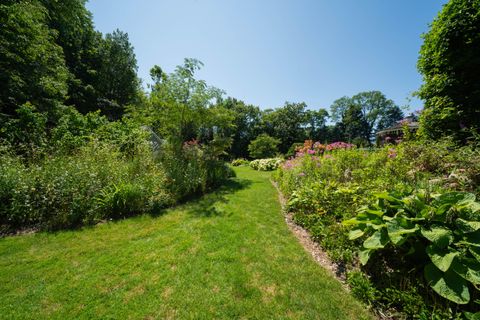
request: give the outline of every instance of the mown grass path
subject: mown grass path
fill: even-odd
[[[0,319],[71,319],[75,318],[128,319],[368,319],[368,313],[306,253],[288,229],[281,214],[276,191],[270,183],[268,173],[255,172],[248,168],[237,168],[238,177],[220,190],[199,199],[166,211],[162,216],[152,217],[147,215],[74,231],[17,236],[0,239]]]

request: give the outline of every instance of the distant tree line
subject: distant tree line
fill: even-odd
[[[233,112],[235,126],[231,133],[233,141],[230,154],[234,157],[249,157],[248,145],[258,136],[267,135],[278,141],[278,151],[283,154],[292,153],[292,144],[301,143],[305,140],[311,140],[326,143],[337,141],[345,141],[365,146],[370,146],[374,140],[375,132],[393,125],[404,117],[402,110],[393,101],[388,99],[379,91],[361,92],[353,97],[343,97],[335,101],[330,108],[330,114],[326,109],[312,110],[308,109],[306,103],[296,103],[286,102],[284,106],[274,109],[262,110],[258,107],[246,104],[242,101],[232,98],[228,98],[219,103],[225,108]]]

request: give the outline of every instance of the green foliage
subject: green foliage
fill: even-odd
[[[207,146],[200,145],[195,141],[185,143],[179,150],[175,145],[169,144],[164,145],[159,156],[159,160],[166,173],[168,185],[167,185],[171,193],[175,195],[176,199],[180,200],[192,194],[201,194],[214,187],[233,176],[232,170],[222,161],[213,155]]]
[[[228,130],[232,137],[232,144],[229,153],[232,157],[239,158],[244,158],[248,157],[248,146],[253,139],[257,136],[260,129],[261,118],[262,114],[259,108],[255,106],[246,104],[242,101],[232,98],[228,98],[220,103],[222,107],[233,113],[233,127]]]
[[[244,159],[236,159],[231,162],[232,167],[233,166],[247,166],[251,163],[248,160]]]
[[[263,171],[270,171],[275,170],[282,164],[284,160],[280,158],[269,158],[265,159],[257,159],[250,162],[250,167],[254,169],[254,170]]]
[[[347,282],[351,289],[352,294],[357,298],[362,301],[370,305],[374,304],[378,298],[378,293],[376,289],[365,274],[359,271],[352,271],[347,274]]]
[[[480,220],[478,216],[480,209],[480,203],[475,201],[475,196],[469,193],[453,192],[441,194],[430,199],[428,194],[421,191],[409,196],[401,197],[391,194],[377,194],[377,204],[361,209],[354,218],[344,221],[345,225],[354,226],[349,235],[350,239],[354,240],[361,237],[368,237],[363,243],[363,248],[359,255],[362,264],[366,264],[374,252],[391,246],[400,249],[406,257],[410,255],[421,254],[428,257],[426,265],[416,265],[424,268],[425,278],[435,292],[447,299],[459,304],[467,304],[470,300],[470,289],[480,283],[480,255],[478,249],[480,242],[478,236],[480,228]]]
[[[431,138],[453,135],[458,139],[464,140],[472,134],[468,130],[479,131],[480,127],[480,116],[478,107],[480,103],[480,60],[479,56],[480,42],[480,2],[476,0],[452,0],[447,3],[431,25],[430,29],[424,36],[424,42],[421,48],[418,63],[418,68],[423,77],[424,83],[417,94],[425,101],[425,106],[421,116],[421,128],[424,135]]]
[[[2,204],[0,214],[0,225],[7,230],[31,227],[45,229],[69,228],[97,222],[104,219],[115,218],[129,214],[150,211],[154,208],[169,206],[174,202],[172,197],[166,188],[166,176],[162,169],[154,162],[148,144],[138,148],[142,150],[134,159],[124,156],[117,148],[105,143],[93,142],[81,148],[73,155],[53,155],[29,165],[22,162],[18,157],[4,152],[1,156],[0,180]]]
[[[117,120],[123,115],[125,106],[136,102],[137,94],[139,90],[139,81],[137,77],[137,62],[133,48],[129,41],[128,34],[117,29],[112,34],[107,34],[101,44],[100,51],[101,66],[98,71],[98,83],[95,89],[100,93],[101,97],[98,101],[100,109],[111,119]]]
[[[295,158],[287,160],[274,175],[279,187],[288,199],[288,208],[296,223],[308,229],[314,240],[320,244],[333,260],[350,269],[357,270],[359,248],[363,248],[363,242],[368,238],[367,246],[373,248],[385,245],[385,249],[372,249],[363,253],[359,258],[370,261],[361,270],[375,290],[375,295],[371,294],[365,281],[357,278],[352,285],[362,288],[356,294],[374,307],[384,310],[394,309],[408,317],[420,316],[426,318],[451,318],[459,316],[463,310],[475,311],[479,308],[473,303],[479,294],[469,283],[471,299],[467,305],[458,305],[443,298],[432,290],[424,275],[424,267],[431,261],[426,250],[428,239],[419,235],[424,248],[418,248],[414,254],[407,254],[409,249],[388,244],[382,231],[372,238],[373,230],[361,240],[364,231],[356,230],[350,234],[356,240],[349,240],[349,227],[343,225],[341,221],[358,218],[358,210],[365,206],[373,206],[377,200],[375,194],[396,190],[398,194],[410,194],[414,190],[426,189],[431,194],[443,194],[456,191],[468,191],[479,195],[480,155],[478,149],[473,146],[458,147],[450,140],[446,139],[426,144],[422,141],[408,141],[395,146],[387,146],[378,149],[332,148],[334,144],[326,146],[309,140]],[[458,233],[454,217],[449,221]],[[412,240],[407,238],[405,246]],[[457,255],[451,265],[456,263]]]
[[[195,72],[200,69],[203,64],[199,61],[194,59],[185,59],[184,65],[178,66],[174,72],[168,75],[163,73],[157,78],[158,82],[153,85],[150,104],[144,112],[149,115],[149,121],[155,131],[158,131],[161,136],[169,139],[172,143],[181,144],[186,141],[196,139],[202,142],[208,141],[217,135],[223,136],[224,129],[231,126],[232,114],[220,106],[214,106],[220,100],[223,92],[215,87],[210,87],[202,80],[195,79]]]
[[[46,20],[49,13],[36,1],[18,1],[8,4],[0,4],[0,23],[1,27],[0,38],[0,84],[0,113],[14,116],[17,106],[30,102],[41,111],[52,111],[59,103],[63,102],[67,92],[67,80],[68,72],[64,62],[62,48],[55,43],[55,33],[46,26]]]
[[[268,110],[264,112],[262,120],[263,132],[279,140],[280,150],[281,153],[286,153],[288,149],[294,142],[303,141],[305,138],[305,131],[302,126],[306,123],[305,111],[306,107],[306,103],[292,103],[286,102],[283,107],[268,111]],[[259,157],[269,157],[274,155],[265,155]]]
[[[393,101],[386,98],[384,94],[379,91],[372,91],[368,92],[362,92],[350,97],[345,96],[335,101],[331,107],[331,115],[333,120],[341,122],[344,128],[347,139],[352,142],[356,137],[361,138],[368,143],[372,140],[374,132],[382,129],[387,125],[395,122],[401,119],[403,115],[399,107],[395,105]]]
[[[37,108],[29,103],[26,103],[15,110],[16,114],[16,118],[9,118],[0,129],[0,136],[8,145],[15,146],[17,153],[30,157],[34,157],[38,150],[46,146],[47,138],[46,130],[47,122],[47,115],[44,113],[37,112]]]
[[[349,319],[353,320],[370,319],[369,312],[348,293],[300,247],[285,225],[278,201],[278,195],[270,181],[270,174],[253,170],[247,167],[237,167],[238,177],[215,191],[164,212],[159,216],[147,215],[68,232],[42,232],[3,238],[0,242],[0,284],[1,318],[40,319],[57,318],[61,319],[106,317],[118,319],[158,317],[169,318],[175,310],[175,319],[229,319],[236,318],[259,319],[288,319],[294,317],[301,319],[316,319],[321,315],[322,320]],[[105,290],[112,290],[111,294],[106,294]]]
[[[256,159],[274,157],[278,152],[278,145],[280,144],[280,140],[274,138],[266,134],[260,134],[255,140],[251,141],[248,147],[250,157]]]

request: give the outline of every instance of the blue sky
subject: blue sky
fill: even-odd
[[[423,106],[421,101],[414,99],[409,102],[408,98],[421,84],[421,77],[415,68],[421,43],[421,34],[428,30],[428,26],[446,1],[426,0],[92,0],[86,5],[93,15],[96,28],[105,34],[117,28],[127,32],[135,49],[139,67],[139,76],[148,84],[150,68],[157,63],[165,71],[170,72],[187,57],[200,59],[206,66],[197,74],[209,84],[225,90],[227,94],[265,109],[281,106],[285,101],[306,102],[310,109],[328,108],[335,99],[363,91],[379,90],[402,107],[408,103],[413,111]]]

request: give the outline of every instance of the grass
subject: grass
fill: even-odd
[[[256,319],[366,319],[371,318],[363,306],[357,302],[306,253],[285,225],[275,191],[269,181],[269,174],[242,167],[236,169],[238,177],[216,192],[169,210],[157,218],[148,215],[98,225],[80,230],[17,236],[0,239],[0,319],[69,319],[73,318],[132,319],[217,319],[221,318]]]

